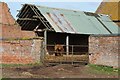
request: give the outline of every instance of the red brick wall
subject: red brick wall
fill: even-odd
[[[10,11],[10,9],[9,9],[7,4],[3,2],[0,2],[0,30],[1,28],[0,33],[2,33],[2,35],[0,35],[0,37],[4,38],[2,39],[15,38],[13,39],[18,38],[31,38],[35,37],[35,33],[31,31],[22,31],[20,26],[18,26],[18,25],[15,21],[15,20],[11,14]]]
[[[40,61],[40,56],[41,40],[39,39],[34,39],[32,40],[4,40],[1,42],[0,43],[2,47],[0,47],[0,52],[2,52],[2,54],[0,54],[2,57],[1,63],[12,64],[21,64],[34,63]]]
[[[91,55],[89,55],[89,59],[91,64],[106,65],[106,66],[119,67],[118,64],[118,57],[120,57],[120,54],[117,53],[120,52],[118,41],[120,41],[120,37],[91,37],[93,36],[89,37],[89,53],[91,53]]]

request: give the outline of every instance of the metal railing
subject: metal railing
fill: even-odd
[[[88,45],[62,45],[64,49],[64,51],[59,51],[57,52],[63,54],[60,56],[55,56],[56,51],[55,50],[55,45],[46,45],[47,50],[46,48],[47,51],[45,51],[44,60],[46,62],[60,62],[58,63],[67,62],[71,62],[73,64],[75,62],[88,62],[89,59],[88,54]],[[69,47],[68,50],[69,48],[68,53],[66,49],[67,49],[67,47]]]

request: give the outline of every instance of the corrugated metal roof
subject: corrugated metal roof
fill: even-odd
[[[111,21],[113,20],[110,20],[109,16],[92,13],[86,12],[77,11],[62,9],[51,8],[47,7],[35,6],[38,10],[36,11],[39,11],[45,18],[49,23],[51,27],[56,31],[54,32],[70,33],[85,34],[119,34],[118,30],[120,30],[120,29],[116,24]]]
[[[109,16],[103,15],[99,15],[91,13],[85,14],[85,12],[77,11],[67,10],[61,9],[57,9],[45,7],[36,6],[44,16],[50,23],[52,25],[56,32],[63,32],[72,33],[87,34],[110,34],[110,32],[97,20],[99,19],[113,34],[117,34],[118,32],[118,26],[111,21],[113,20],[110,20]],[[89,15],[90,14],[92,15]]]

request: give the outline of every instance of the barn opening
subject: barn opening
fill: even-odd
[[[72,54],[72,51],[74,55],[79,55],[88,53],[88,37],[90,36],[86,35],[74,34],[58,33],[52,32],[47,32],[47,49],[49,53],[49,54],[53,54],[53,53],[55,49],[54,48],[56,44],[64,45],[63,46],[64,50],[63,54],[66,55],[68,54],[66,53],[68,52],[69,55]],[[68,44],[67,46],[67,39],[66,41],[67,35],[69,37]],[[67,51],[67,47],[68,47],[68,51]]]

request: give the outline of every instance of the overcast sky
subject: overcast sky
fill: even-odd
[[[19,0],[19,2],[15,2],[18,0],[11,0],[13,1],[7,0],[0,0],[1,1],[3,1],[7,3],[14,18],[16,19],[17,11],[18,10],[20,10],[22,6],[21,4],[34,4],[44,6],[52,7],[57,8],[61,8],[68,9],[77,10],[91,12],[95,12],[98,7],[100,4],[102,0],[89,0],[89,3],[88,0],[83,0],[85,1],[79,0],[72,0],[74,1],[70,0],[69,2],[65,0],[65,2],[61,1],[62,2],[57,2],[57,0],[56,1],[52,0],[51,1],[53,2],[51,2],[44,0],[43,1],[39,0],[40,1],[34,0],[22,0],[22,2]]]

